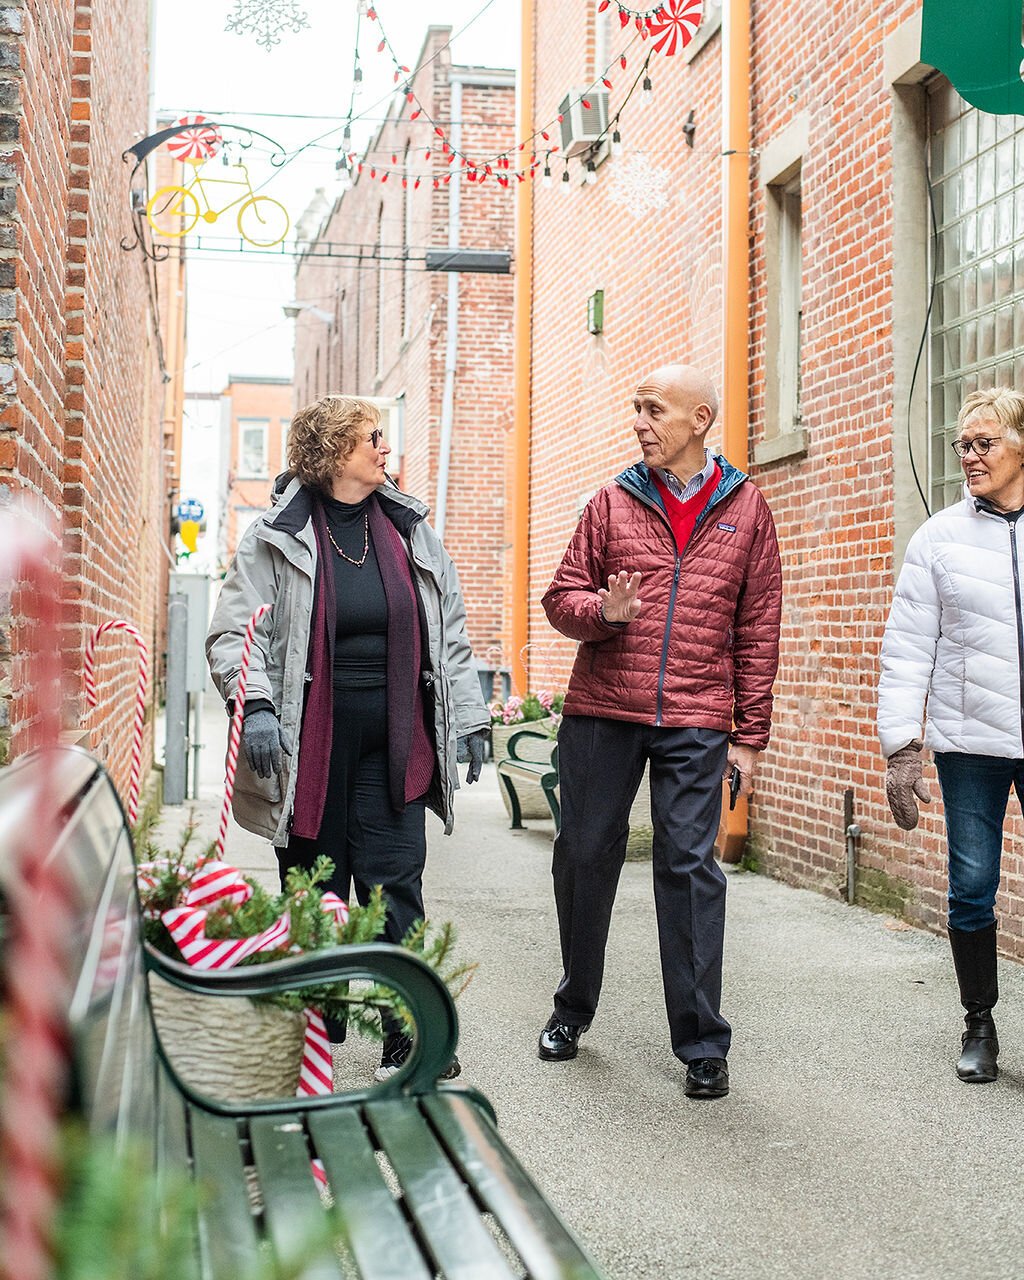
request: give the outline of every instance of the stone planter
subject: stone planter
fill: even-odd
[[[517,752],[522,759],[544,762],[549,760],[554,741],[545,731],[552,725],[550,719],[532,722],[519,722],[509,725],[493,725],[491,729],[492,753],[495,765],[508,757],[508,742],[514,733],[526,729],[544,734],[544,739],[526,739],[517,744]],[[523,819],[551,819],[551,812],[540,787],[517,779],[515,784]],[[503,787],[499,785],[499,790],[506,810],[511,820],[511,807]]]
[[[182,990],[153,973],[149,978],[150,999],[162,1047],[179,1077],[199,1091],[217,1099],[268,1099],[294,1096],[298,1084],[305,1030],[304,1015],[241,997],[200,996]]]

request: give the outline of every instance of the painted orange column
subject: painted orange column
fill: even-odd
[[[514,382],[511,576],[511,600],[512,679],[515,690],[523,696],[527,691],[527,674],[523,657],[529,637],[529,589],[530,473],[532,313],[532,247],[533,181],[517,183],[516,197],[513,372]],[[533,132],[534,48],[533,29],[535,0],[521,0],[521,62],[519,80],[519,136],[527,139]]]
[[[750,115],[750,0],[727,0],[723,7],[723,295],[723,453],[734,466],[746,471],[748,464],[749,360],[749,189]],[[740,859],[748,832],[748,809],[746,799],[738,797],[735,810],[728,810],[728,790],[724,790],[725,837],[724,860],[731,863]]]

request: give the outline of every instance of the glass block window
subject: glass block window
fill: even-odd
[[[931,510],[936,511],[961,499],[963,473],[950,445],[956,434],[956,417],[963,399],[974,390],[999,385],[1024,390],[1024,116],[995,116],[970,107],[943,77],[937,77],[929,92],[929,163],[936,225],[931,242],[937,283],[930,324],[930,389],[929,474]]]

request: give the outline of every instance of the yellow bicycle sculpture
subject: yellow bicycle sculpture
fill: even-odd
[[[173,184],[158,189],[146,204],[146,216],[155,232],[165,237],[180,238],[191,232],[201,218],[211,224],[238,204],[236,222],[239,235],[256,247],[269,248],[284,240],[291,224],[288,212],[282,204],[270,196],[255,194],[245,163],[239,162],[229,166],[242,172],[241,178],[215,178],[201,175],[201,165],[196,165],[195,177],[185,185]],[[208,186],[243,187],[242,193],[221,208],[215,208],[206,190]],[[200,205],[201,196],[205,209]]]

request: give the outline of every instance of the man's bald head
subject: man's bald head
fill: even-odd
[[[719,408],[719,399],[714,385],[711,379],[697,367],[682,363],[673,363],[658,368],[641,380],[639,387],[647,385],[659,384],[685,398],[692,405],[705,404],[711,410],[710,425],[717,419]]]

